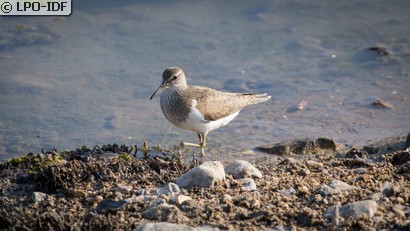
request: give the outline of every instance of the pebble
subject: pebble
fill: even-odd
[[[394,195],[395,191],[393,186],[392,183],[388,182],[384,182],[382,185],[380,190],[383,195],[383,196],[388,197],[390,197]]]
[[[162,187],[156,190],[156,195],[159,196],[165,195],[168,196],[173,196],[177,195],[181,193],[181,190],[177,184],[173,183],[167,183]]]
[[[408,148],[405,150],[400,151],[393,155],[392,165],[404,165],[410,162],[410,148]]]
[[[139,202],[140,203],[145,203],[152,200],[157,198],[157,196],[153,195],[140,195],[136,196],[134,193],[131,197],[124,199],[125,202],[131,204]]]
[[[245,207],[249,209],[253,209],[260,208],[261,204],[261,202],[257,199],[251,198],[247,198],[245,199],[241,201],[240,200],[239,206],[241,206]]]
[[[126,202],[124,201],[117,201],[110,199],[104,199],[104,200],[100,202],[94,210],[96,212],[102,214],[107,213],[111,211],[114,211],[123,209]]]
[[[382,195],[382,193],[378,192],[376,193],[374,193],[369,195],[364,198],[365,199],[367,199],[375,201],[379,201],[381,199]]]
[[[150,207],[154,207],[159,205],[162,204],[166,204],[167,202],[167,200],[163,198],[157,198],[150,206]]]
[[[406,141],[406,146],[409,147],[410,147],[410,132],[407,136]]]
[[[403,218],[406,217],[405,213],[401,207],[402,206],[396,205],[394,205],[392,209],[394,213],[398,216]]]
[[[262,178],[262,173],[258,169],[248,162],[243,160],[236,160],[226,165],[225,170],[226,174],[228,174],[232,175],[234,179],[244,178],[248,178],[253,177]]]
[[[43,201],[47,198],[47,194],[40,192],[33,192],[31,199],[32,199],[32,202],[37,203]]]
[[[315,162],[317,161],[307,160],[306,162],[306,166],[310,168],[316,168],[314,169],[319,168],[323,168],[324,164],[323,166],[323,163]]]
[[[325,196],[337,194],[344,191],[351,190],[360,189],[358,188],[350,185],[346,183],[339,180],[333,180],[327,185],[323,185],[318,188],[318,192],[323,196]]]
[[[359,174],[363,174],[368,172],[368,169],[366,168],[357,168],[353,170],[355,174],[356,173]]]
[[[295,140],[291,140],[285,141],[271,145],[265,145],[256,147],[256,149],[270,154],[282,155],[299,154],[318,153],[319,151],[323,152],[324,151],[335,151],[337,148],[337,143],[331,139],[325,138],[319,138],[315,140],[311,139]]]
[[[289,196],[296,193],[296,190],[292,187],[289,188],[281,190],[279,190],[279,193],[284,195]]]
[[[394,107],[391,104],[381,99],[376,98],[376,100],[375,98],[371,105],[381,108],[386,108],[391,109]]]
[[[368,218],[372,218],[377,211],[377,207],[378,207],[376,202],[372,200],[363,200],[365,201],[352,202],[354,203],[347,204],[339,207],[339,215],[344,218],[352,217],[353,219],[358,220],[364,215],[368,217]],[[331,219],[334,217],[335,211],[336,206],[332,206],[325,211],[323,215],[326,218]]]
[[[191,200],[192,200],[192,198],[188,196],[182,195],[176,195],[178,196],[173,196],[175,197],[171,198],[171,202],[177,205],[180,205],[186,201]]]
[[[207,226],[201,227],[192,227],[182,224],[176,224],[164,222],[159,222],[161,223],[149,223],[139,227],[133,230],[134,231],[170,231],[168,230],[177,231],[217,231],[220,229]]]
[[[284,231],[288,230],[283,227],[283,226],[278,225],[273,228],[271,229],[266,229],[266,231]]]
[[[184,188],[202,187],[207,188],[213,187],[217,181],[225,180],[225,172],[223,166],[220,162],[216,161],[208,161],[190,170],[184,174],[177,178],[176,183],[179,187]]]
[[[399,197],[397,197],[396,200],[397,203],[401,204],[405,204],[405,200],[403,198]]]
[[[72,196],[75,197],[79,198],[83,198],[87,197],[88,193],[83,190],[79,189],[75,189],[71,191]]]
[[[225,204],[233,202],[232,201],[232,197],[228,194],[223,194],[221,197],[220,201],[222,202],[220,203],[225,203]]]
[[[141,213],[141,217],[152,220],[166,221],[173,222],[180,222],[187,221],[188,219],[175,205],[171,205],[166,203],[162,203],[155,206],[151,207],[148,208],[148,209]]]
[[[125,202],[131,204],[137,203],[139,200],[138,201],[138,196],[137,196],[134,194],[129,198],[124,199]]]
[[[242,185],[241,189],[245,191],[252,191],[257,189],[257,187],[254,180],[251,178],[243,178],[238,180],[238,181],[243,184]]]
[[[122,194],[126,194],[130,193],[133,188],[132,186],[120,186],[113,189],[115,190],[113,191],[121,193]]]

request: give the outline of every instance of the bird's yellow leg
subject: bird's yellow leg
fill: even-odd
[[[206,136],[205,134],[197,133],[199,140],[199,144],[185,142],[181,142],[181,146],[185,147],[189,146],[190,147],[196,147],[201,149],[201,159],[204,159],[206,155],[205,153],[206,141]]]

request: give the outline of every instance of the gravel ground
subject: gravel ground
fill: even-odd
[[[262,177],[236,178],[227,173],[224,180],[217,181],[210,187],[179,188],[175,183],[180,176],[199,164],[194,161],[182,161],[183,151],[162,151],[155,147],[149,148],[143,146],[138,150],[133,147],[110,145],[90,150],[85,147],[76,150],[60,152],[54,151],[41,154],[29,154],[0,164],[0,229],[9,230],[104,230],[133,229],[148,230],[147,223],[167,222],[210,230],[214,229],[229,230],[295,230],[301,228],[312,230],[410,230],[410,141],[404,137],[394,137],[366,147],[348,147],[337,144],[334,149],[320,146],[305,146],[303,150],[299,148],[288,148],[286,154],[248,161],[262,173]],[[146,156],[138,159],[132,155],[140,153],[164,153],[175,158]],[[290,141],[285,144],[294,147],[301,142]],[[176,226],[182,230],[185,226]]]

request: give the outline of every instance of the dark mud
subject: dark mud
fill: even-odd
[[[372,230],[376,229],[403,230],[410,230],[410,141],[406,141],[406,137],[396,137],[365,147],[345,147],[325,148],[319,151],[320,145],[311,150],[305,150],[302,154],[287,152],[278,158],[269,157],[253,161],[254,166],[263,173],[263,177],[255,180],[257,190],[244,190],[241,182],[228,175],[226,179],[212,188],[196,188],[188,190],[183,189],[182,194],[190,199],[180,203],[165,195],[160,199],[173,205],[171,211],[151,220],[142,214],[160,198],[153,196],[149,197],[149,192],[169,182],[175,182],[176,178],[197,164],[180,157],[184,155],[181,151],[161,151],[159,147],[137,149],[133,147],[110,145],[90,150],[85,147],[72,151],[61,152],[53,151],[42,154],[28,154],[0,165],[0,229],[9,230],[116,230],[120,229],[131,230],[144,224],[161,221],[185,224],[193,227],[208,226],[225,230],[260,230],[266,228],[272,228],[288,230],[298,228],[324,230]],[[356,218],[337,213],[326,215],[332,206],[339,207],[350,203],[373,200],[377,206],[370,218],[366,215]],[[337,192],[323,190],[334,180],[339,180],[349,185],[349,190]],[[162,155],[155,157],[148,155],[153,150]],[[138,159],[133,156],[142,152]]]

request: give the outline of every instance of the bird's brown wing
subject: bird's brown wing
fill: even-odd
[[[207,121],[214,121],[223,118],[241,110],[246,106],[252,104],[264,101],[271,97],[264,94],[259,95],[255,94],[229,93],[218,91],[210,88],[204,87],[194,86],[190,86],[189,90],[184,93],[191,95],[190,99],[194,99],[198,102],[196,106],[199,111],[203,113],[204,119]]]

